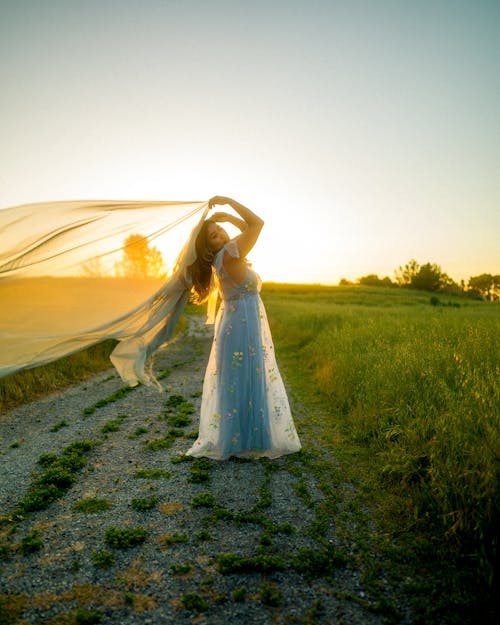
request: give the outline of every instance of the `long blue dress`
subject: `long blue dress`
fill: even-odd
[[[212,348],[204,380],[199,432],[198,438],[187,454],[198,457],[202,456],[221,460],[233,456],[267,457],[272,458],[298,451],[301,447],[293,421],[287,396],[281,376],[276,363],[273,344],[265,311],[259,293],[261,284],[259,276],[248,266],[244,281],[238,284],[229,277],[223,266],[224,251],[239,258],[237,243],[233,240],[226,244],[216,255],[214,265],[217,274],[222,302],[216,318]]]

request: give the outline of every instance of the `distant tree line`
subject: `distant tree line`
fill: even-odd
[[[368,286],[398,287],[453,294],[465,294],[472,297],[494,301],[500,300],[500,275],[494,275],[486,273],[470,277],[466,285],[463,279],[458,284],[444,272],[439,265],[430,262],[420,265],[416,260],[412,259],[406,265],[395,270],[395,281],[388,277],[381,278],[376,274],[369,274],[356,280],[357,284]],[[352,285],[353,283],[343,278],[338,285]]]

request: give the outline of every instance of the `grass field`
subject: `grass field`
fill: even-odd
[[[265,284],[263,294],[280,364],[296,406],[306,405],[311,416],[307,422],[298,419],[300,435],[319,478],[329,496],[341,470],[343,480],[359,485],[351,505],[360,511],[369,510],[377,526],[372,535],[357,535],[352,538],[365,549],[366,579],[376,585],[378,575],[390,575],[414,603],[416,623],[460,623],[449,615],[468,612],[475,614],[494,596],[498,579],[494,575],[498,562],[500,411],[500,305],[441,295],[431,306],[431,294],[402,289],[284,285]],[[57,363],[0,380],[0,401],[5,406],[23,401],[96,368],[108,366],[109,344]],[[383,574],[373,556],[374,550],[385,568]],[[341,517],[332,516],[340,531]]]
[[[384,551],[396,560],[413,561],[423,575],[411,592],[429,593],[431,607],[445,610],[455,603],[473,610],[490,596],[497,581],[494,575],[498,562],[498,522],[500,507],[499,472],[500,442],[500,305],[445,296],[431,306],[430,294],[399,289],[266,285],[263,295],[277,349],[288,382],[303,404],[318,404],[318,417],[308,424],[306,435],[310,443],[343,463],[363,483],[364,504],[376,511],[379,524],[389,538]]]

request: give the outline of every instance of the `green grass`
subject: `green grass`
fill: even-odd
[[[22,371],[4,378],[0,379],[0,412],[43,396],[50,392],[64,388],[82,380],[100,371],[110,368],[109,356],[117,341],[109,340],[78,353],[50,364]]]
[[[73,505],[73,510],[83,513],[88,514],[92,514],[97,513],[108,510],[113,505],[111,501],[106,499],[94,498],[87,498],[79,501]]]
[[[431,306],[428,294],[400,289],[267,285],[263,295],[283,373],[299,400],[310,409],[311,418],[300,426],[302,438],[308,449],[324,453],[313,453],[312,466],[321,467],[317,475],[338,474],[334,458],[340,459],[352,478],[362,482],[366,501],[376,514],[379,525],[397,537],[405,559],[413,559],[416,565],[424,557],[435,563],[446,562],[445,581],[437,579],[444,571],[431,565],[424,571],[437,594],[458,581],[462,603],[481,601],[494,582],[495,560],[499,557],[494,520],[500,505],[498,450],[500,446],[500,423],[498,409],[500,402],[500,366],[498,340],[500,333],[500,308],[497,304],[450,296],[450,306]],[[450,606],[457,596],[450,596]]]
[[[147,532],[144,528],[140,526],[136,528],[126,529],[120,529],[113,527],[108,528],[105,533],[104,542],[112,547],[119,549],[125,549],[144,543],[147,537]]]
[[[53,454],[44,454],[39,459],[39,464],[45,469],[44,473],[35,479],[30,485],[26,494],[18,503],[16,507],[16,513],[22,515],[33,511],[45,509],[53,502],[61,497],[75,482],[77,471],[86,466],[87,460],[84,454],[91,450],[95,443],[91,441],[78,441],[67,446],[60,456]]]
[[[150,496],[152,497],[146,498],[136,498],[132,499],[131,504],[132,508],[138,511],[144,511],[156,508],[158,499],[155,495]]]

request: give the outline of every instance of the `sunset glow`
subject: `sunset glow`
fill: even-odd
[[[266,226],[250,259],[265,281],[337,283],[340,278],[354,279],[372,272],[393,277],[394,269],[412,259],[434,262],[456,280],[485,272],[500,273],[500,116],[500,83],[499,4],[483,0],[474,3],[389,1],[380,3],[300,0],[255,2],[187,0],[181,3],[147,0],[67,2],[26,0],[2,3],[0,25],[2,96],[0,124],[0,208],[38,201],[81,199],[178,200],[203,201],[218,193],[236,198],[263,217]]]

